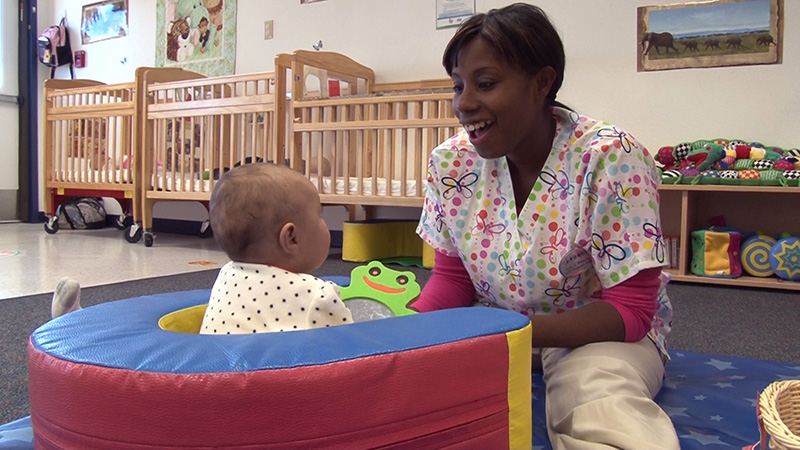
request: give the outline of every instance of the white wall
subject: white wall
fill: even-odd
[[[800,117],[800,90],[796,87],[800,68],[800,29],[791,25],[800,22],[800,1],[791,0],[785,2],[783,64],[644,72],[636,72],[636,11],[638,6],[673,2],[648,0],[540,0],[532,2],[547,11],[561,33],[567,53],[566,79],[558,99],[588,115],[608,120],[628,130],[652,149],[689,140],[720,137],[753,140],[781,147],[800,147],[800,140],[793,127]],[[378,81],[403,81],[447,76],[441,66],[441,52],[455,29],[435,30],[435,0],[332,0],[304,5],[298,0],[238,0],[236,73],[273,70],[275,53],[305,49],[322,39],[325,50],[340,52],[374,69]],[[155,0],[129,0],[129,36],[86,45],[88,67],[77,70],[77,76],[108,82],[119,82],[131,80],[136,66],[155,64]],[[40,12],[41,27],[57,22],[65,10],[73,30],[77,29],[84,0],[52,0],[49,19]],[[479,11],[510,4],[510,0],[475,0]],[[264,20],[274,20],[274,40],[263,40]],[[83,48],[75,30],[74,48]]]

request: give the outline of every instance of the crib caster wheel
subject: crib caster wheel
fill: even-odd
[[[142,237],[142,228],[137,224],[133,224],[125,228],[125,240],[130,243],[136,243],[140,241]]]
[[[115,223],[115,227],[119,230],[124,230],[133,224],[133,219],[131,216],[127,215],[119,215]]]
[[[207,220],[202,223],[199,235],[200,238],[207,238],[211,236],[212,235],[212,231],[209,220]]]
[[[54,234],[58,232],[59,228],[58,216],[50,216],[44,224],[44,228],[47,234]]]
[[[145,233],[144,238],[144,243],[146,247],[152,247],[153,245],[155,236],[151,233]]]

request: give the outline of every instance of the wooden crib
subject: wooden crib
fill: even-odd
[[[150,72],[144,76],[148,83],[146,116],[141,133],[143,137],[142,222],[146,247],[153,245],[152,221],[154,204],[161,201],[190,201],[201,202],[207,207],[213,187],[223,172],[241,164],[264,161],[284,163],[286,155],[276,150],[275,113],[276,109],[275,80],[273,71],[220,77],[206,77],[196,73],[193,78],[181,81],[163,81],[150,78]],[[202,236],[209,235],[209,223],[206,219],[198,233]]]
[[[347,206],[350,220],[366,217],[369,206],[421,207],[424,199],[429,153],[439,144],[456,133],[459,125],[452,111],[452,82],[448,79],[376,84],[373,71],[345,56],[330,52],[313,52],[300,50],[290,54],[281,54],[276,57],[277,87],[291,93],[286,114],[278,113],[279,122],[286,116],[287,142],[278,142],[279,147],[286,147],[294,168],[302,172],[318,189],[323,204]],[[315,163],[304,165],[303,160]]]
[[[118,228],[130,230],[141,216],[139,197],[141,177],[139,159],[138,131],[144,109],[143,103],[146,84],[145,73],[153,71],[152,79],[172,80],[185,78],[189,72],[173,68],[155,68],[141,67],[136,70],[133,82],[108,84],[92,80],[73,80],[47,79],[44,86],[44,114],[43,153],[44,165],[43,188],[44,192],[45,230],[51,234],[58,232],[57,207],[69,196],[109,197],[118,200],[123,211],[116,223]],[[141,238],[134,232],[124,234],[128,242],[136,242]]]

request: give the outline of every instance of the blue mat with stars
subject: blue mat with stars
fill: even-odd
[[[759,392],[775,381],[800,378],[800,365],[761,360],[712,355],[672,350],[664,386],[656,399],[671,418],[676,428],[682,449],[739,449],[757,442],[759,438],[756,416],[756,405]],[[544,401],[545,391],[541,373],[533,373],[532,378],[533,412],[533,449],[551,449],[546,433]],[[33,450],[30,417],[25,418],[0,426],[0,449]]]
[[[657,402],[671,418],[677,432],[682,449],[740,449],[760,441],[756,413],[758,394],[772,382],[790,379],[800,379],[800,365],[761,360],[711,355],[673,350],[662,389],[656,398]],[[545,389],[541,373],[534,373],[532,377],[533,407],[533,449],[551,449],[546,432],[544,400]]]

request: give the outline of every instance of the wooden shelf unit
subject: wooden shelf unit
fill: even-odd
[[[779,289],[800,291],[800,282],[782,280],[776,277],[763,278],[744,275],[737,278],[721,278],[697,276],[691,273],[691,231],[708,228],[710,217],[724,216],[726,226],[739,230],[742,234],[759,231],[771,235],[787,232],[794,236],[800,236],[800,187],[666,184],[660,186],[662,229],[662,236],[679,236],[681,249],[677,268],[669,269],[674,281],[770,289]]]

